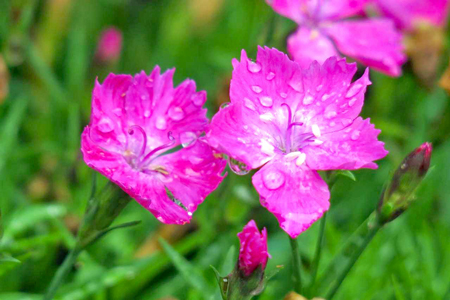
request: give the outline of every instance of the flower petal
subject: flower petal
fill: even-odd
[[[329,209],[329,199],[330,195],[327,184],[323,181],[316,171],[310,169],[303,165],[298,167],[294,161],[290,161],[286,156],[280,156],[267,164],[256,173],[252,179],[253,184],[260,195],[261,204],[269,210],[278,220],[282,229],[294,238],[307,229]]]
[[[448,17],[450,2],[449,0],[398,0],[394,1],[390,0],[375,0],[376,3],[384,15],[394,20],[394,21],[399,28],[405,30],[413,30],[418,23],[425,21],[437,26],[444,26]]]
[[[226,166],[226,162],[221,155],[213,151],[209,145],[201,138],[189,146],[173,153],[155,159],[154,164],[163,167],[168,174],[160,176],[162,183],[184,207],[183,216],[182,220],[189,219],[192,214],[211,192],[214,191],[224,178],[221,174]],[[165,218],[166,223],[180,223],[172,219]],[[160,214],[165,214],[161,211]]]
[[[288,52],[295,61],[299,63],[301,67],[306,68],[310,66],[311,62],[315,60],[322,63],[331,56],[339,56],[334,45],[330,39],[315,29],[311,29],[301,25],[295,33],[289,36],[287,43]]]
[[[377,165],[373,161],[380,159],[386,156],[388,152],[384,147],[384,142],[378,141],[377,137],[380,131],[371,124],[369,119],[364,120],[360,117],[353,121],[353,123],[344,129],[336,132],[330,132],[321,136],[322,144],[309,146],[302,150],[306,153],[306,164],[311,168],[315,170],[331,170],[340,169],[353,170],[363,168],[377,169]]]
[[[305,21],[308,17],[309,13],[317,4],[316,0],[312,1],[308,0],[266,0],[267,3],[272,7],[274,11],[300,24]]]
[[[353,16],[362,12],[364,7],[371,0],[327,0],[324,4],[320,5],[320,11],[319,15],[321,20],[335,20]]]
[[[391,76],[401,76],[401,66],[406,60],[402,43],[402,36],[395,28],[393,22],[387,19],[371,19],[373,20],[353,21],[343,21],[334,23],[330,26],[321,28],[333,39],[336,44],[338,49],[344,54],[354,58],[364,64],[378,70]]]

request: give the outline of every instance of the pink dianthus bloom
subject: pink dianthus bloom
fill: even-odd
[[[207,97],[204,91],[196,92],[195,82],[187,79],[174,89],[172,80],[175,69],[169,70],[161,75],[158,65],[148,77],[143,71],[135,76],[110,74],[102,84],[96,83],[93,93],[91,117],[90,124],[83,130],[81,148],[85,162],[115,183],[163,223],[183,224],[190,221],[192,214],[200,203],[219,185],[223,178],[221,174],[227,163],[205,143],[204,138],[198,137],[208,128],[208,120],[206,116],[206,109],[201,109]]]
[[[239,265],[239,269],[243,271],[246,276],[251,275],[254,271],[256,269],[261,266],[263,271],[266,268],[267,261],[270,256],[267,249],[267,233],[265,227],[260,233],[254,220],[250,220],[248,224],[244,226],[243,231],[237,234],[240,241]]]
[[[278,13],[298,23],[300,28],[288,38],[287,44],[288,52],[302,67],[307,68],[312,61],[316,60],[321,63],[331,56],[339,56],[337,49],[344,54],[357,60],[366,65],[392,76],[401,76],[401,66],[406,60],[403,50],[401,34],[396,30],[392,21],[386,18],[349,20],[342,19],[360,14],[369,0],[265,0]]]
[[[101,32],[99,41],[97,47],[95,56],[100,62],[105,63],[113,62],[117,61],[119,57],[122,50],[122,32],[114,27],[109,27]]]
[[[378,7],[385,16],[391,18],[401,30],[410,31],[414,30],[420,23],[424,22],[435,26],[444,27],[447,21],[450,4],[450,0],[375,0],[375,2]]]
[[[322,65],[314,61],[308,69],[304,69],[279,50],[259,47],[256,62],[251,62],[243,50],[240,61],[234,59],[230,93],[231,104],[221,109],[213,118],[207,137],[211,145],[235,159],[246,164],[251,169],[262,168],[252,177],[253,184],[260,195],[261,204],[274,214],[283,229],[294,238],[304,231],[328,209],[330,193],[327,185],[316,170],[334,170],[338,169],[353,170],[361,168],[378,168],[373,161],[384,157],[387,153],[382,142],[377,139],[379,132],[370,122],[359,117],[363,105],[366,88],[370,83],[367,69],[362,77],[352,84],[352,78],[358,69],[355,63],[349,64],[344,59],[330,58]]]

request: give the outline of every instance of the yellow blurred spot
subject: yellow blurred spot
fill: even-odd
[[[5,100],[9,93],[9,72],[6,64],[2,56],[0,54],[0,104]]]

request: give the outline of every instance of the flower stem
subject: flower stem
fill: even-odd
[[[78,247],[74,247],[69,253],[64,260],[63,264],[59,267],[54,277],[53,277],[49,287],[47,290],[46,294],[44,296],[43,300],[52,300],[57,290],[64,280],[72,268],[72,267],[76,261],[77,258],[81,251]]]
[[[331,300],[334,296],[350,271],[363,252],[376,234],[381,227],[381,225],[379,222],[375,222],[371,227],[368,232],[360,246],[356,250],[353,254],[350,259],[347,263],[345,267],[334,282],[325,297],[326,300]]]
[[[291,238],[290,239],[290,243],[292,251],[293,267],[293,271],[292,278],[294,286],[294,291],[300,294],[302,289],[301,276],[301,266],[302,266],[298,243],[297,239]]]
[[[322,247],[324,239],[325,228],[326,222],[326,218],[327,214],[325,213],[321,219],[320,224],[319,235],[317,241],[314,258],[312,263],[311,270],[311,290],[314,286],[317,275],[317,273],[319,266],[322,251]]]

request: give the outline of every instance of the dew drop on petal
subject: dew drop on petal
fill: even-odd
[[[331,119],[337,116],[337,115],[336,111],[332,110],[329,111],[325,113],[325,118],[330,119]]]
[[[259,86],[255,85],[251,87],[254,92],[256,93],[260,93],[262,92],[262,88]]]
[[[197,137],[197,135],[193,132],[188,131],[180,134],[180,142],[182,146],[183,147],[185,148],[190,146],[191,145],[196,141]]]
[[[205,102],[206,98],[204,93],[195,93],[192,97],[191,99],[194,105],[199,107],[203,106],[204,102]]]
[[[357,99],[355,96],[354,99],[353,97],[350,101],[349,99],[348,106],[351,107],[356,103]]]
[[[353,140],[357,140],[360,136],[360,131],[356,130],[351,134],[351,139]]]
[[[331,97],[331,95],[329,94],[324,94],[321,98],[322,101],[325,101]]]
[[[314,100],[314,98],[310,95],[306,94],[303,100],[303,102],[306,106],[307,105],[311,104]]]
[[[121,117],[123,113],[123,109],[121,108],[116,108],[111,111],[118,117]]]
[[[248,70],[253,73],[256,73],[260,71],[261,69],[261,65],[259,63],[255,62],[253,62],[249,61],[248,64]]]
[[[319,84],[316,88],[316,92],[317,90],[318,92],[323,88],[323,84]]]
[[[250,170],[247,165],[234,159],[230,157],[228,159],[228,164],[230,168],[235,174],[240,175],[245,175],[249,173],[250,171]]]
[[[220,106],[220,109],[223,109],[229,106],[230,104],[230,102],[224,102],[226,103],[222,103]]]
[[[303,92],[303,83],[301,81],[293,79],[291,79],[288,84],[289,84],[289,86],[293,89],[298,92]]]
[[[145,110],[144,113],[144,117],[148,118],[149,117],[151,116],[151,111],[149,110]]]
[[[262,106],[267,107],[271,107],[273,105],[273,101],[272,98],[265,96],[264,97],[260,97],[259,99]]]
[[[287,98],[287,94],[282,92],[281,94],[280,92],[280,97],[285,98],[283,99]]]
[[[354,96],[360,91],[363,86],[362,84],[358,83],[354,83],[348,90],[346,96],[346,98],[349,98]]]
[[[164,117],[160,116],[158,116],[158,118],[156,120],[156,125],[155,123],[156,128],[160,130],[164,130],[167,129],[167,123]]]
[[[169,117],[174,120],[177,121],[178,121],[184,118],[185,115],[183,109],[179,107],[171,107],[168,112]]]
[[[256,108],[254,104],[250,99],[246,98],[244,98],[244,103],[245,107],[246,107],[251,110],[255,111],[256,109]]]
[[[266,187],[271,190],[273,190],[277,189],[283,185],[285,181],[285,175],[279,171],[277,170],[266,170],[263,175],[263,182]]]
[[[114,127],[113,121],[109,118],[104,116],[104,117],[101,118],[98,123],[98,127],[99,131],[103,132],[104,133],[108,133],[112,131],[113,131]]]
[[[275,73],[271,72],[270,71],[266,77],[266,79],[270,81],[271,80],[275,77]]]

